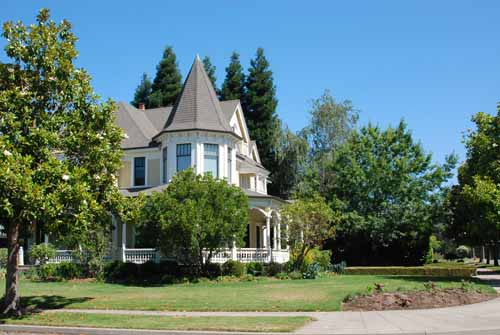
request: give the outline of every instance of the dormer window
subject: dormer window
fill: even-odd
[[[216,144],[211,144],[205,143],[204,146],[204,172],[207,173],[211,173],[213,177],[219,178],[219,166],[218,162],[219,154],[219,146]]]

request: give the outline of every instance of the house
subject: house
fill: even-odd
[[[224,250],[212,258],[212,262],[224,262],[230,258],[244,262],[256,261],[265,262],[273,261],[280,262],[288,262],[289,254],[288,247],[281,242],[281,236],[285,236],[286,228],[280,225],[279,207],[284,203],[282,199],[267,194],[267,188],[269,172],[261,163],[256,143],[250,138],[240,100],[219,101],[212,84],[198,56],[196,57],[184,84],[180,96],[174,106],[149,109],[145,109],[143,104],[136,108],[127,103],[121,102],[116,113],[116,122],[126,135],[122,142],[122,146],[124,153],[122,166],[118,174],[118,185],[124,196],[135,196],[140,193],[150,194],[164,189],[176,172],[192,167],[198,174],[209,173],[241,188],[249,198],[250,210],[247,231],[246,245],[242,248],[235,247]],[[133,225],[128,226],[114,221],[115,226],[112,243],[112,257],[127,261],[142,262],[158,256],[154,249],[135,249],[135,230]]]

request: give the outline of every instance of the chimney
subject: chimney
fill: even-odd
[[[146,108],[145,109],[145,104],[143,103],[139,103],[138,109],[141,110],[145,110]]]

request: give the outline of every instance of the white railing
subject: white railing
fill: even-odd
[[[128,249],[128,248],[124,250],[125,262],[129,262],[137,264],[141,264],[145,263],[149,261],[159,262],[159,255],[156,249],[151,248],[145,249],[147,248],[135,249]]]
[[[237,260],[244,263],[255,262],[259,262],[261,263],[268,262],[268,250],[266,249],[248,248],[240,248],[242,249],[237,249]]]
[[[72,262],[75,260],[73,256],[73,251],[71,250],[56,250],[56,254],[54,258],[49,259],[48,263],[57,263],[68,262]]]

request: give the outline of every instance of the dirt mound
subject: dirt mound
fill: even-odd
[[[445,307],[476,303],[492,299],[498,296],[496,294],[480,292],[473,290],[464,290],[460,288],[451,288],[441,289],[437,289],[420,291],[398,292],[388,293],[380,292],[369,295],[360,295],[348,299],[344,303],[342,309],[346,311],[369,311],[392,310],[417,309],[423,309]]]

